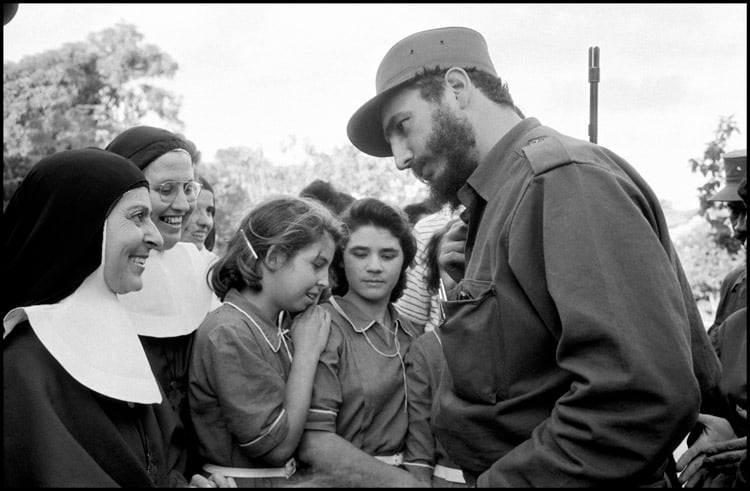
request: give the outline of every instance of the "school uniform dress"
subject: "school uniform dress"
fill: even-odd
[[[264,318],[253,304],[233,288],[225,296],[223,305],[209,314],[197,331],[190,364],[188,397],[191,417],[198,440],[198,452],[209,465],[247,469],[266,469],[272,467],[260,457],[279,445],[287,435],[289,428],[284,403],[286,382],[290,374],[292,358],[291,344],[285,332],[287,321],[279,325],[273,320]],[[252,481],[238,481],[238,485],[270,486],[268,481],[258,479]]]
[[[437,389],[445,363],[438,331],[433,330],[423,334],[411,342],[405,361],[408,395],[408,408],[409,424],[404,446],[404,466],[408,468],[415,467],[426,467],[433,470],[432,487],[463,487],[465,483],[461,470],[449,457],[440,443],[434,436],[430,425],[433,402],[433,397]]]
[[[607,149],[563,135],[540,124],[534,117],[519,122],[496,144],[458,193],[468,222],[465,276],[444,301],[446,320],[440,332],[448,370],[444,370],[432,426],[451,458],[480,486],[584,486],[608,484],[662,485],[669,456],[696,422],[702,393],[718,386],[719,367],[669,235],[657,197],[629,164]]]
[[[394,325],[384,326],[364,315],[354,304],[339,296],[334,296],[322,306],[331,313],[331,328],[328,342],[320,357],[316,373],[308,416],[305,429],[335,433],[366,453],[394,465],[399,464],[408,422],[403,358],[416,332],[410,322],[402,318],[391,304],[389,308]]]

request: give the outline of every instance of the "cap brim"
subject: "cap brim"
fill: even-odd
[[[347,135],[354,146],[363,152],[376,157],[389,157],[393,155],[390,145],[385,139],[380,119],[380,107],[384,99],[404,84],[402,83],[388,89],[377,95],[368,101],[355,112],[350,119],[347,125]]]
[[[727,185],[706,201],[742,201],[742,199],[737,192],[738,188],[738,183],[728,183]]]

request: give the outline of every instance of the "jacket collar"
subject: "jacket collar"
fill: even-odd
[[[533,129],[542,125],[536,118],[530,117],[521,121],[508,131],[494,146],[467,180],[466,184],[459,190],[458,195],[461,202],[469,209],[476,199],[473,194],[478,194],[486,203],[494,195],[506,179],[499,170],[503,168],[504,161],[508,159],[513,151],[527,143],[522,137]]]

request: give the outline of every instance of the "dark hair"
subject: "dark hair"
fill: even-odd
[[[434,232],[428,241],[425,248],[424,255],[425,272],[424,277],[426,289],[432,295],[438,294],[440,282],[440,267],[438,262],[440,241],[450,228],[450,224],[448,224]]]
[[[238,229],[228,243],[226,253],[209,268],[210,282],[217,296],[222,300],[231,287],[240,290],[247,286],[257,291],[262,291],[262,271],[245,241],[246,237],[259,259],[263,260],[271,247],[275,247],[290,259],[300,250],[320,239],[324,234],[329,233],[335,244],[340,240],[342,233],[340,221],[334,217],[328,209],[314,200],[289,196],[270,197],[252,209],[242,220]]]
[[[404,258],[399,279],[391,293],[389,302],[395,302],[402,294],[406,284],[406,269],[412,265],[416,252],[416,242],[405,214],[399,209],[374,198],[364,198],[354,201],[351,205],[342,215],[341,219],[344,225],[344,234],[337,249],[331,268],[334,274],[336,284],[331,292],[336,295],[343,296],[348,291],[349,287],[346,277],[343,262],[343,253],[352,233],[362,226],[371,225],[389,230],[398,240],[404,254]]]
[[[347,193],[336,190],[330,182],[316,179],[301,190],[299,196],[316,199],[330,209],[334,214],[339,215],[356,199]]]
[[[216,223],[214,219],[214,224],[208,233],[204,242],[204,246],[207,250],[212,251],[215,245],[216,237]],[[216,209],[216,196],[213,188],[209,182],[202,176],[197,176],[197,180],[202,184],[202,190],[206,190],[214,194],[214,209]],[[215,219],[215,210],[214,212],[214,217]]]
[[[464,68],[474,85],[487,97],[495,103],[511,107],[521,118],[525,117],[523,113],[515,104],[509,91],[508,86],[502,79],[475,68]],[[407,86],[419,89],[422,98],[431,102],[439,103],[443,96],[446,87],[445,85],[444,76],[448,69],[437,66],[431,69],[426,68],[420,73],[408,82]]]
[[[430,197],[424,200],[419,202],[407,204],[403,209],[407,216],[409,223],[413,226],[425,215],[430,215],[439,211],[440,207]]]

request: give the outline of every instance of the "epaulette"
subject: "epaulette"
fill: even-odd
[[[557,167],[571,162],[571,157],[563,144],[556,136],[548,135],[542,136],[530,139],[521,149],[532,168],[535,175],[539,175]]]

